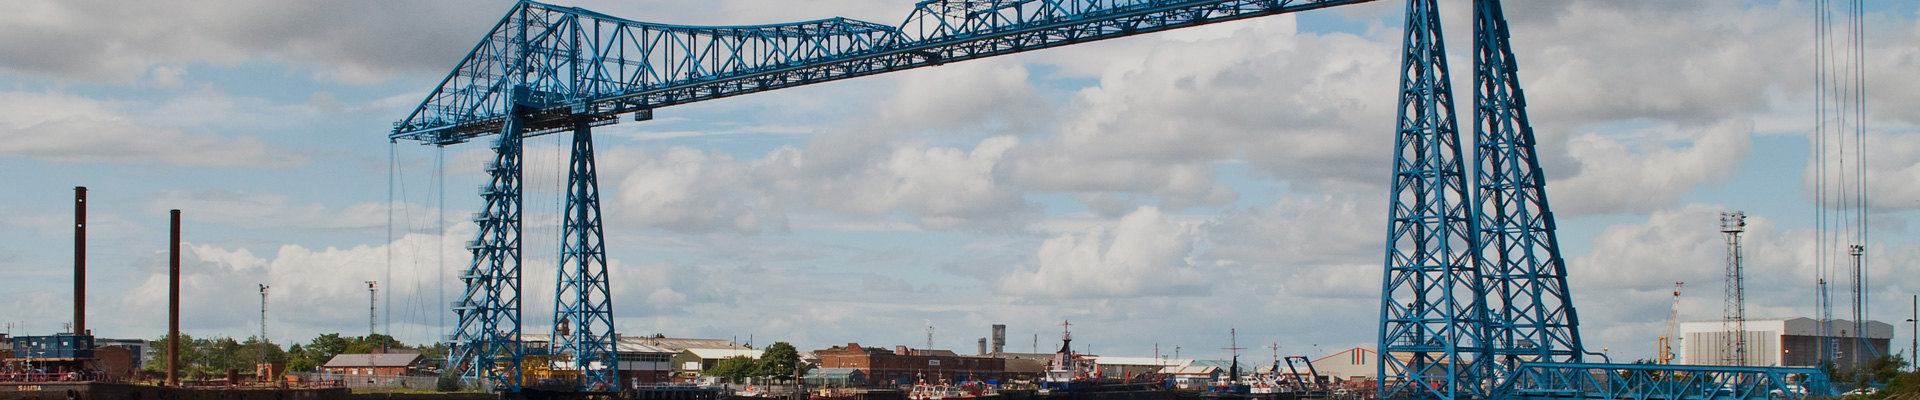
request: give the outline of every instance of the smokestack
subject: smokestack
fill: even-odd
[[[75,291],[73,329],[74,335],[84,335],[88,334],[85,321],[86,275],[86,198],[87,188],[83,186],[75,186],[75,226],[74,263],[75,275],[74,279]]]
[[[988,338],[978,338],[978,355],[987,355],[988,345]]]
[[[170,233],[169,324],[167,366],[167,386],[178,387],[178,358],[179,333],[180,273],[181,210],[175,209],[170,211],[171,218]]]
[[[992,354],[1003,354],[1005,343],[1006,345],[1006,325],[1002,324],[994,324],[992,327],[991,346]]]

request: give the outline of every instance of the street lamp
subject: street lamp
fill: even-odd
[[[1920,359],[1920,295],[1914,295],[1914,317],[1907,320],[1913,327],[1913,335],[1909,337],[1913,340],[1910,348],[1909,355],[1910,366],[1914,366],[1916,371],[1920,371],[1920,364],[1916,364],[1916,359]]]

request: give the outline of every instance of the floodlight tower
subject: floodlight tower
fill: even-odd
[[[1735,366],[1745,366],[1746,362],[1744,306],[1744,295],[1741,246],[1739,239],[1745,228],[1745,216],[1742,211],[1721,212],[1721,232],[1725,235],[1727,244],[1725,298],[1725,316],[1723,323],[1725,339],[1722,343],[1722,361],[1724,365]]]

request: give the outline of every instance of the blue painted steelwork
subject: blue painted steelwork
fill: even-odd
[[[612,314],[597,184],[597,174],[589,120],[583,118],[576,120],[573,140],[559,271],[554,326],[551,338],[552,349],[555,353],[570,355],[573,366],[582,372],[574,386],[595,391],[618,391],[616,339]]]
[[[1486,331],[1483,279],[1471,253],[1474,229],[1446,57],[1439,16],[1434,0],[1410,0],[1408,4],[1391,200],[1379,340],[1379,398],[1415,398],[1468,399],[1486,397],[1492,367]]]
[[[1367,0],[935,0],[920,2],[900,27],[840,18],[781,25],[702,27],[647,23],[619,18],[583,9],[522,0],[415,110],[396,125],[390,137],[448,145],[499,132],[508,117],[509,95],[518,87],[529,91],[525,103],[537,109],[523,118],[529,136],[569,129],[574,115],[585,115],[597,121],[610,121],[620,114],[763,91],[1220,22],[1371,1]]]
[[[521,241],[522,140],[524,135],[518,113],[513,113],[500,127],[500,136],[493,145],[497,158],[486,168],[491,180],[479,191],[486,204],[473,220],[480,226],[476,238],[466,247],[474,253],[470,268],[460,276],[466,287],[464,300],[454,302],[453,309],[458,315],[459,323],[451,345],[450,366],[467,377],[487,378],[496,390],[517,391],[519,386],[520,363],[524,350],[520,343],[521,325]]]
[[[921,2],[899,28],[841,18],[780,25],[701,27],[638,22],[577,8],[522,1],[511,10],[416,109],[396,125],[389,137],[445,146],[499,133],[495,164],[487,170],[494,180],[481,190],[488,206],[474,219],[482,228],[469,247],[475,254],[473,266],[461,277],[467,284],[466,299],[453,305],[461,318],[450,360],[466,376],[487,378],[497,390],[518,391],[520,362],[527,349],[520,348],[520,142],[526,137],[615,123],[620,114],[633,113],[636,119],[650,118],[652,109],[769,90],[1186,27],[1374,0],[934,0]],[[563,287],[556,296],[579,299],[559,312],[555,321],[570,321],[569,332],[609,321],[589,336],[612,335],[609,309],[594,298],[605,299],[604,261],[597,210],[589,216],[569,214],[569,245],[577,247],[561,273],[577,277],[571,291]],[[589,199],[598,199],[590,160],[575,159],[568,210],[587,210]],[[599,338],[586,338],[583,343],[556,343],[560,352],[585,362],[601,347]]]
[[[1705,366],[1634,364],[1558,363],[1524,363],[1517,368],[1512,377],[1495,390],[1499,397],[1506,399],[1578,399],[1583,398],[1629,400],[1726,400],[1831,398],[1837,395],[1824,374],[1816,369],[1804,368]]]
[[[1539,166],[1534,133],[1529,122],[1500,0],[1474,0],[1475,63],[1475,132],[1476,238],[1474,254],[1485,279],[1485,300],[1490,308],[1488,328],[1498,372],[1509,371],[1521,362],[1581,362],[1584,350],[1577,327],[1578,321],[1567,284],[1564,261],[1560,254],[1554,220],[1546,198],[1544,175]]]

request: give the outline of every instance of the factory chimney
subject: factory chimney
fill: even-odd
[[[87,188],[83,186],[75,186],[75,199],[74,252],[74,302],[73,335],[87,335],[85,306],[86,292],[86,198]]]
[[[988,348],[988,338],[979,338],[978,343],[978,355],[984,356],[988,354],[987,352]]]
[[[1003,354],[1004,347],[1006,343],[1006,325],[1002,324],[994,324],[992,327],[991,346],[992,354]]]
[[[167,386],[178,387],[179,333],[179,308],[180,292],[179,288],[180,272],[181,213],[179,209],[170,210],[171,217],[170,238],[169,319],[169,328],[166,365],[167,371]]]

